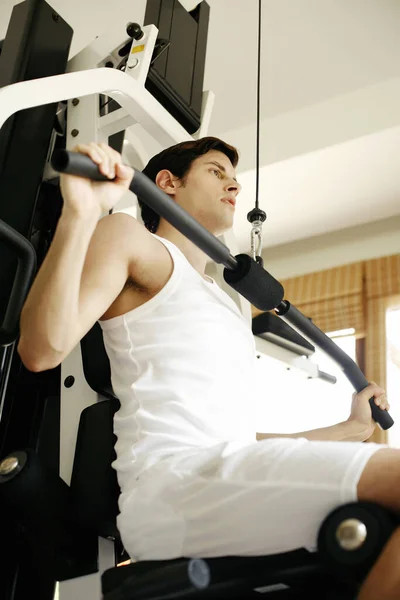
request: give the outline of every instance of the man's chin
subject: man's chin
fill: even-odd
[[[217,237],[218,237],[232,230],[233,224],[229,224],[231,225],[226,225],[218,228],[211,232]]]
[[[229,219],[220,219],[219,221],[215,221],[211,223],[210,222],[206,223],[205,222],[201,223],[207,230],[215,236],[218,237],[231,230],[233,226],[233,218]]]

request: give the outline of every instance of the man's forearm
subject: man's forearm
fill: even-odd
[[[68,345],[72,329],[71,323],[75,323],[78,314],[80,283],[87,250],[98,221],[100,214],[86,215],[78,215],[65,212],[60,217],[52,244],[42,264],[28,295],[21,314],[20,327],[21,334],[18,349],[22,359],[33,370],[57,355],[61,354]]]
[[[349,420],[331,426],[308,431],[290,434],[280,434],[258,433],[256,435],[258,441],[273,438],[277,438],[281,437],[288,438],[305,438],[311,441],[315,440],[326,441],[364,441],[367,437],[367,428],[355,420]]]

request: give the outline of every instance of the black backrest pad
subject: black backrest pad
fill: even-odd
[[[112,400],[116,398],[112,390],[110,364],[104,346],[102,331],[98,322],[91,329],[84,337],[81,341],[81,349],[84,374],[87,382],[92,389],[98,393]]]
[[[74,460],[73,472],[71,480],[71,488],[76,517],[83,526],[93,528],[100,536],[117,538],[118,534],[115,524],[115,519],[118,512],[118,498],[120,491],[116,477],[116,473],[111,464],[115,458],[113,426],[113,415],[119,407],[119,401],[106,399],[88,407],[81,414]]]
[[[111,464],[115,458],[113,426],[113,417],[119,406],[119,400],[113,395],[109,362],[105,349],[100,325],[97,322],[81,341],[81,346],[84,374],[87,382],[91,388],[104,398],[100,401],[82,411],[78,432],[71,486],[78,519],[83,524],[93,528],[101,535],[105,537],[117,537],[115,522],[115,518],[118,512],[118,497],[120,492],[116,477],[116,473]]]

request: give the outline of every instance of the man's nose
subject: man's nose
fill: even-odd
[[[225,187],[225,191],[226,191],[237,194],[239,193],[241,189],[241,185],[236,181],[232,179],[226,183]]]

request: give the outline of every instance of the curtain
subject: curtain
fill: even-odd
[[[365,274],[366,288],[365,292],[366,304],[366,376],[370,381],[374,381],[386,390],[387,349],[386,334],[386,314],[390,297],[400,293],[400,255],[394,255],[371,260],[365,262]],[[384,444],[387,440],[387,434],[377,427],[370,441]]]

